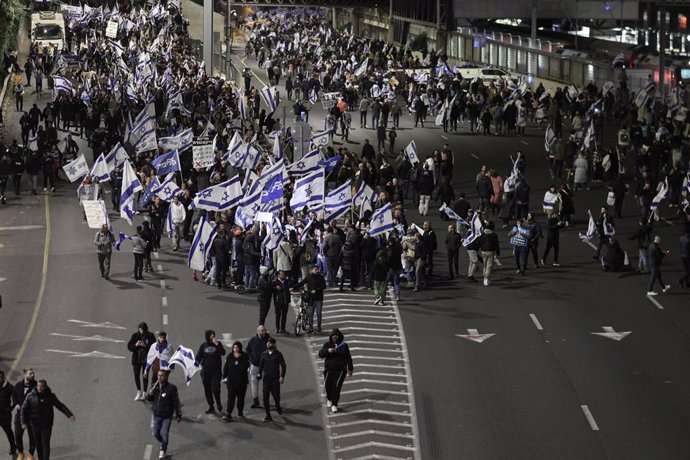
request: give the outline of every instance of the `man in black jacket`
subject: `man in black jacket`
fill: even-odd
[[[257,298],[259,305],[259,324],[264,326],[267,315],[270,310],[272,295],[271,269],[264,266],[260,268],[260,276],[257,285]],[[258,359],[257,364],[258,366]]]
[[[269,403],[269,395],[272,395],[275,402],[276,410],[278,414],[282,414],[282,409],[280,405],[280,387],[284,382],[286,371],[286,364],[282,353],[276,349],[276,340],[273,338],[269,338],[266,344],[266,351],[263,352],[259,366],[257,378],[259,380],[263,379],[263,399],[266,416],[263,421],[268,422],[272,420]]]
[[[153,437],[160,443],[159,458],[166,458],[169,439],[169,432],[173,414],[179,424],[182,416],[179,397],[177,387],[173,384],[169,383],[168,379],[170,371],[163,370],[159,370],[157,375],[158,379],[156,384],[151,388],[147,394],[147,400],[152,402],[152,420],[151,424]]]
[[[462,237],[457,233],[454,225],[449,225],[445,243],[447,252],[449,279],[453,280],[455,276],[459,276],[459,250],[462,244]]]
[[[416,233],[415,238],[416,238],[414,250],[415,278],[415,286],[413,291],[416,292],[427,287],[427,283],[425,275],[425,267],[427,258],[428,248],[426,242],[420,233]]]
[[[8,382],[5,378],[5,373],[0,370],[0,426],[6,434],[10,447],[10,455],[12,456],[16,454],[16,444],[11,425],[12,419],[12,399],[13,385]]]
[[[148,376],[143,377],[148,353],[152,345],[156,343],[156,337],[149,331],[148,326],[145,322],[140,322],[136,332],[132,334],[127,346],[128,350],[132,353],[132,357],[131,361],[133,368],[134,377],[137,390],[137,394],[134,400],[139,401],[145,400],[147,390],[149,381]],[[142,387],[142,379],[143,381],[143,390]]]
[[[230,252],[230,247],[224,231],[219,231],[211,246],[211,255],[215,258],[218,289],[221,290],[226,287],[226,279],[230,264],[230,260],[229,256]]]
[[[423,228],[424,232],[423,237],[426,243],[427,247],[427,261],[426,259],[427,270],[426,277],[429,278],[433,275],[434,261],[434,253],[437,249],[437,245],[438,245],[436,233],[431,229],[430,224],[427,220],[423,224]]]
[[[258,380],[257,378],[261,357],[266,348],[267,343],[270,338],[266,328],[262,323],[257,328],[257,334],[249,340],[246,348],[246,352],[249,358],[250,364],[250,376],[251,390],[253,401],[251,408],[260,408],[258,386]]]
[[[325,358],[324,367],[325,386],[327,397],[327,406],[331,408],[333,414],[338,411],[338,405],[341,389],[346,375],[351,376],[353,372],[353,361],[347,344],[345,343],[343,334],[339,329],[335,328],[331,332],[329,336],[329,341],[324,344],[318,355],[321,359]]]
[[[205,414],[210,414],[214,413],[214,398],[219,412],[222,412],[222,406],[220,396],[220,386],[222,375],[222,357],[226,352],[222,343],[218,341],[214,330],[207,330],[205,333],[205,342],[201,344],[197,352],[195,359],[201,366],[201,374],[206,400],[209,407]]]
[[[13,404],[16,410],[14,423],[15,435],[15,440],[17,448],[17,453],[23,456],[24,452],[23,437],[25,429],[22,425],[21,418],[21,409],[26,397],[36,386],[35,375],[34,370],[30,368],[24,370],[24,378],[19,382],[14,385],[12,396]],[[29,452],[32,457],[36,449],[35,438],[32,430],[28,430],[29,438]]]
[[[650,270],[650,279],[647,294],[649,296],[659,295],[653,290],[655,282],[658,280],[662,288],[662,292],[666,293],[670,289],[670,285],[665,285],[661,277],[660,267],[663,259],[669,252],[662,250],[660,246],[661,242],[661,236],[656,235],[652,243],[648,249],[648,255]]]
[[[39,380],[36,387],[27,396],[21,408],[21,421],[23,429],[27,429],[29,425],[34,435],[36,442],[39,460],[50,460],[50,444],[54,419],[54,408],[56,408],[67,416],[73,422],[75,418],[71,411],[60,401],[47,385],[46,380]]]
[[[274,302],[276,325],[276,334],[280,333],[287,334],[285,329],[288,310],[291,299],[290,288],[292,287],[292,283],[286,272],[281,270],[278,275],[273,284]]]
[[[313,266],[309,275],[294,286],[294,289],[298,289],[305,285],[308,301],[308,328],[307,333],[311,335],[314,331],[313,327],[314,311],[317,315],[317,332],[321,333],[322,317],[323,293],[326,288],[325,278],[320,272],[318,266]]]

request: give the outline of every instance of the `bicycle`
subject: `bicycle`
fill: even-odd
[[[304,331],[308,330],[308,303],[305,299],[305,293],[297,291],[298,292],[293,291],[292,294],[295,297],[299,296],[298,310],[293,326],[295,336],[299,336]]]

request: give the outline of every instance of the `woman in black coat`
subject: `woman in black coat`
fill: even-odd
[[[329,336],[329,341],[324,344],[318,355],[321,359],[325,358],[324,369],[325,386],[327,398],[327,406],[331,408],[332,412],[336,413],[342,386],[346,375],[351,376],[353,372],[353,364],[348,345],[344,342],[344,336],[338,328],[332,330]]]
[[[132,354],[131,364],[132,363],[135,382],[137,389],[137,394],[134,401],[144,401],[148,386],[149,380],[144,371],[149,348],[156,342],[154,335],[148,329],[146,322],[141,322],[138,326],[138,330],[131,337],[128,343],[127,348]],[[143,381],[143,392],[139,375],[144,374],[141,380]]]
[[[232,346],[232,353],[227,356],[223,371],[223,379],[225,380],[228,392],[227,403],[227,413],[222,417],[227,423],[232,419],[231,414],[237,402],[238,418],[244,418],[243,413],[245,396],[249,380],[249,376],[248,372],[250,365],[248,355],[243,351],[241,342],[235,341]]]

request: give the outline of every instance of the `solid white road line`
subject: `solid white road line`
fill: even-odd
[[[168,314],[163,314],[162,317],[162,322],[164,326],[167,326],[168,324]]]
[[[527,145],[528,147],[529,143],[523,140],[519,141],[524,145]]]
[[[476,154],[472,153],[469,155],[476,159],[480,159],[479,158]]]
[[[158,264],[156,268],[156,270],[159,272],[157,273],[161,273],[163,272],[163,268],[161,264]]]
[[[543,330],[543,328],[541,324],[537,318],[536,315],[532,314],[529,314],[530,317],[538,330]]]
[[[599,428],[596,422],[587,405],[581,405],[581,408],[586,418],[589,423],[592,430],[595,431],[599,431]]]
[[[659,309],[663,310],[664,308],[654,297],[650,296],[647,295],[646,297]]]
[[[145,460],[150,460],[152,454],[153,446],[149,444],[150,445],[146,445],[146,446],[143,458]]]
[[[165,290],[166,289],[166,285],[165,280],[160,280],[160,285],[161,289]]]
[[[164,296],[161,298],[161,302],[163,307],[167,307],[168,305],[168,301],[166,296]]]

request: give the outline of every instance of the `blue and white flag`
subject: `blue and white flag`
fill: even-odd
[[[143,188],[129,160],[123,163],[123,176],[120,205],[120,215],[131,225],[132,225],[135,212],[135,194],[143,189]]]
[[[662,183],[661,181],[657,187],[658,192],[652,200],[650,207],[652,211],[656,212],[660,203],[667,195],[669,191],[668,178],[667,176]]]
[[[284,191],[284,178],[282,172],[281,172],[268,181],[266,185],[262,190],[261,202],[262,204],[271,203],[278,200],[282,203]]]
[[[243,120],[247,119],[247,114],[245,98],[242,90],[238,91],[238,106],[240,114],[240,118]]]
[[[586,149],[589,149],[596,140],[595,135],[594,125],[594,121],[592,120],[588,128],[584,138],[583,144]]]
[[[28,141],[28,148],[30,151],[34,152],[38,151],[38,139],[37,134],[33,134],[35,135],[30,135]]]
[[[316,171],[320,168],[320,163],[322,159],[322,156],[319,149],[316,149],[309,152],[305,155],[299,160],[294,162],[287,167],[288,172],[297,175],[302,175],[310,173]]]
[[[260,91],[260,93],[266,103],[268,107],[270,112],[274,112],[276,110],[278,102],[277,99],[276,88],[273,86],[269,87],[265,86]]]
[[[369,186],[365,183],[361,182],[360,186],[353,198],[352,204],[356,207],[361,207],[364,202],[372,203],[376,198],[376,192]]]
[[[205,262],[213,240],[216,235],[216,227],[214,223],[210,221],[208,215],[205,215],[199,222],[191,245],[187,263],[188,267],[194,270],[201,271],[205,270]]]
[[[283,182],[287,174],[283,160],[277,162],[269,167],[265,167],[262,171],[260,177],[255,177],[247,192],[248,196],[252,195],[257,192],[268,188],[268,184],[273,181],[277,175],[281,175]],[[251,177],[251,174],[246,175]]]
[[[545,134],[545,150],[547,153],[551,151],[557,140],[555,132],[551,124],[550,123],[547,127]]]
[[[131,236],[129,236],[122,232],[119,232],[118,239],[115,244],[115,248],[118,252],[121,248],[121,244],[126,240],[131,240]]]
[[[99,179],[99,182],[105,182],[110,180],[110,173],[107,162],[103,153],[101,153],[94,163],[90,172],[91,176]]]
[[[351,209],[352,201],[352,184],[350,179],[346,183],[328,193],[325,199],[325,221],[329,222],[345,214]]]
[[[359,77],[365,74],[366,71],[368,67],[368,56],[358,67],[354,72],[354,76]]]
[[[110,172],[114,171],[116,167],[120,167],[119,166],[130,158],[127,152],[120,142],[118,142],[105,157],[108,168]]]
[[[447,215],[449,218],[454,220],[464,225],[469,226],[469,224],[466,220],[461,217],[454,211],[445,204],[444,202],[439,211]]]
[[[177,150],[174,150],[160,155],[152,161],[152,165],[156,170],[158,176],[161,176],[176,172],[181,170],[180,163],[179,154]]]
[[[176,184],[175,179],[175,173],[169,173],[164,180],[154,192],[156,196],[167,202],[171,202],[174,197],[182,194],[183,190]]]
[[[174,109],[179,110],[180,114],[184,116],[189,116],[192,114],[185,107],[181,92],[177,91],[172,95],[170,96],[167,108],[165,114],[165,118],[170,118]]]
[[[187,386],[189,386],[194,375],[201,370],[201,365],[195,361],[195,356],[191,349],[182,346],[178,346],[177,350],[170,359],[169,364],[170,369],[174,369],[176,365],[180,366],[183,370]]]
[[[299,239],[299,245],[303,247],[305,243],[309,234],[309,232],[313,223],[313,219],[309,219],[309,220],[306,225],[302,228]]]
[[[179,132],[176,136],[165,137],[158,139],[158,146],[162,149],[166,151],[173,150],[177,150],[178,152],[182,152],[189,148],[191,148],[193,144],[193,132],[191,128]]]
[[[392,205],[389,203],[374,212],[371,218],[369,231],[369,235],[373,237],[377,236],[393,229],[394,225],[393,224]]]
[[[462,242],[463,247],[467,246],[473,242],[482,235],[484,229],[482,220],[481,219],[479,213],[475,212],[472,216],[469,227],[469,232]]]
[[[276,161],[281,160],[284,156],[283,147],[282,142],[280,138],[280,134],[276,135],[273,141],[272,155],[271,155],[274,161]]]
[[[221,199],[219,209],[221,211],[229,209],[237,205],[241,200],[243,196],[240,177],[237,175],[232,178],[224,182],[225,186],[225,190],[221,196]]]
[[[342,155],[336,155],[332,157],[319,162],[319,166],[324,168],[327,174],[332,171],[341,163],[343,158]]]
[[[216,211],[230,208],[240,202],[242,195],[241,186],[239,176],[236,176],[231,179],[205,189],[199,192],[193,200],[194,207],[211,211]]]
[[[150,181],[147,187],[141,195],[139,202],[139,209],[142,209],[148,206],[148,205],[153,199],[157,191],[161,184],[160,183],[158,177],[154,176]]]
[[[255,192],[246,194],[240,201],[238,207],[237,211],[241,210],[245,221],[251,223],[253,222],[256,215],[262,208],[261,204],[261,200],[262,190],[256,190]],[[243,227],[244,229],[249,228],[247,227]]]
[[[57,92],[61,90],[66,92],[72,95],[73,93],[73,86],[70,80],[62,76],[56,75],[53,78],[53,88],[57,97]]]
[[[236,167],[240,167],[243,163],[243,158],[246,151],[244,142],[240,134],[236,131],[230,141],[227,150],[223,156],[222,161],[227,161],[232,165]]]
[[[89,173],[89,168],[85,158],[84,154],[82,153],[74,160],[63,167],[63,170],[67,176],[70,182],[74,182]]]
[[[253,218],[248,217],[245,213],[243,207],[238,207],[235,213],[234,223],[244,229],[249,228],[253,222]]]
[[[313,210],[318,209],[322,206],[324,198],[324,170],[320,169],[296,181],[293,195],[290,201],[290,206],[294,212],[299,211],[308,206]]]
[[[412,165],[419,162],[418,152],[416,144],[414,140],[412,140],[404,150],[404,152],[409,161]]]
[[[587,211],[589,218],[588,228],[586,234],[579,233],[579,238],[584,242],[588,242],[592,240],[596,234],[596,224],[591,212],[591,209]]]
[[[171,204],[168,208],[165,221],[165,231],[169,238],[172,238],[173,234],[174,228],[172,220],[172,206]]]
[[[137,153],[139,153],[158,149],[156,134],[155,123],[153,119],[148,119],[139,124],[135,123],[129,133],[128,140],[134,148]]]
[[[321,133],[317,134],[313,136],[312,137],[310,141],[313,146],[317,147],[322,146],[320,147],[327,146],[329,142],[329,136],[330,132],[328,131],[324,131]]]
[[[279,246],[281,242],[284,238],[284,229],[283,225],[281,221],[278,217],[274,215],[273,220],[270,225],[270,231],[267,235],[263,242],[267,250],[275,250]]]

